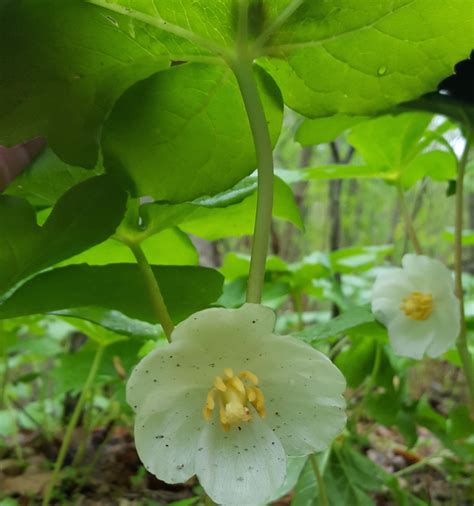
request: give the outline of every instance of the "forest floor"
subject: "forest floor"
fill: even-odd
[[[82,455],[80,466],[76,465],[78,445],[73,445],[67,457],[60,488],[54,495],[54,504],[84,506],[157,506],[196,497],[196,483],[193,479],[184,485],[170,486],[158,480],[143,469],[137,455],[129,428],[109,426],[105,429],[98,429],[93,432],[88,448],[80,448]],[[389,472],[403,474],[402,485],[431,505],[469,506],[463,499],[454,499],[455,495],[460,497],[436,465],[436,459],[429,460],[438,450],[436,443],[427,431],[420,436],[425,438],[426,444],[417,446],[416,453],[405,447],[398,433],[379,425],[361,426],[362,431],[369,434],[370,447],[365,450],[366,455]],[[52,474],[51,468],[60,445],[61,440],[45,441],[39,432],[22,431],[11,445],[0,450],[0,506],[34,506],[41,503],[42,493]],[[378,506],[390,506],[394,504],[387,493],[373,494],[374,503]],[[289,495],[272,504],[276,506],[289,506],[293,497]],[[79,427],[73,439],[77,442],[83,438]]]

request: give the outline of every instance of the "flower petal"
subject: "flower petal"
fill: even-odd
[[[173,340],[171,346],[178,345],[186,349],[195,360],[195,365],[200,366],[198,382],[206,382],[210,388],[215,376],[223,374],[224,368],[230,368],[236,371],[245,370],[253,367],[254,358],[262,348],[262,338],[272,332],[275,321],[275,313],[270,309],[257,304],[246,304],[238,309],[229,309],[213,308],[196,313],[186,320],[178,325],[172,335]]]
[[[162,480],[168,483],[180,483],[185,481],[195,474],[195,458],[198,446],[198,440],[205,423],[202,417],[202,399],[197,396],[180,396],[171,406],[167,404],[163,405],[146,406],[143,410],[139,412],[135,422],[135,442],[138,454],[146,469]]]
[[[286,472],[286,458],[282,445],[276,436],[263,422],[255,412],[251,422],[242,424],[240,431],[235,427],[228,432],[224,432],[218,422],[210,422],[205,428],[200,438],[196,461],[196,473],[202,485],[210,497],[216,502],[220,504],[241,506],[265,503],[283,483]]]
[[[172,342],[192,341],[204,347],[212,346],[227,347],[230,339],[235,340],[244,339],[246,346],[250,341],[254,344],[255,340],[259,340],[261,336],[272,332],[275,324],[275,314],[270,308],[257,304],[244,304],[240,309],[213,308],[197,312],[176,327],[172,335]]]
[[[452,292],[454,287],[454,281],[451,273],[444,264],[437,260],[423,255],[408,254],[403,257],[402,262],[403,267],[412,283],[416,286],[416,290],[426,293],[431,293],[434,297],[441,296],[447,292]]]
[[[325,449],[345,426],[346,418],[344,411],[345,403],[343,396],[346,385],[345,378],[339,370],[327,357],[310,346],[292,337],[272,335],[264,339],[267,351],[256,366],[260,380],[259,386],[264,394],[267,414],[265,421],[278,435],[288,455],[304,455]]]
[[[387,296],[372,299],[372,311],[376,319],[384,325],[388,325],[390,321],[394,320],[394,319],[403,314],[400,308],[403,297],[399,298],[387,292]]]
[[[380,274],[376,280],[372,292],[372,311],[377,319],[382,323],[386,325],[400,314],[400,306],[404,298],[412,292],[417,290],[401,268],[394,268]]]
[[[435,358],[441,355],[454,345],[460,332],[460,303],[456,296],[452,295],[437,301],[436,311],[433,315],[434,335],[433,339],[426,351],[427,356]]]
[[[326,356],[305,343],[291,336],[281,336],[273,334],[264,336],[262,343],[265,353],[258,353],[255,359],[255,367],[260,378],[261,387],[276,385],[283,387],[291,385],[293,381],[304,384],[313,389],[312,398],[330,398],[339,399],[342,395],[346,386],[345,378],[339,370]]]
[[[433,340],[435,335],[436,323],[436,319],[431,317],[423,321],[414,321],[402,314],[398,317],[389,323],[388,328],[389,339],[396,354],[417,359],[421,359]]]
[[[195,348],[184,343],[173,343],[163,348],[157,348],[150,353],[135,367],[127,384],[127,403],[137,412],[147,401],[147,397],[152,394],[160,399],[161,404],[166,403],[168,399],[172,400],[182,393],[198,388],[208,389],[215,373],[207,370],[207,357],[196,353]]]

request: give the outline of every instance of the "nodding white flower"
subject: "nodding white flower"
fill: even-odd
[[[155,350],[143,359],[134,370],[127,386],[127,401],[136,412],[135,440],[138,453],[147,470],[165,482],[176,483],[185,481],[195,474],[210,497],[219,504],[244,506],[263,503],[282,485],[286,472],[286,456],[304,455],[325,449],[345,425],[344,400],[345,378],[327,357],[295,338],[272,334],[276,317],[272,310],[256,304],[246,304],[239,309],[209,309],[194,314],[175,328],[170,345]]]
[[[397,354],[421,360],[424,354],[432,357],[437,357],[446,351],[454,344],[460,331],[460,303],[454,292],[454,283],[450,272],[441,262],[422,255],[406,254],[402,260],[402,268],[394,268],[379,275],[374,285],[372,297],[372,310],[376,318],[387,327],[391,345]]]

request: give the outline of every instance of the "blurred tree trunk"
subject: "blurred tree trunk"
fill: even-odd
[[[329,229],[329,252],[337,251],[341,247],[342,235],[341,218],[342,220],[341,207],[341,194],[343,186],[343,179],[334,179],[329,181],[328,193],[328,214],[330,226]],[[346,156],[342,159],[337,141],[330,142],[332,162],[338,164],[348,164],[352,158],[354,151],[351,146]],[[335,273],[334,278],[335,288],[340,290],[341,286],[341,277],[340,273]],[[333,317],[340,314],[340,308],[333,302],[331,312]]]
[[[272,238],[272,249],[274,253],[280,255],[284,260],[291,261],[301,256],[301,251],[300,246],[293,241],[294,225],[289,223],[284,225],[283,232],[284,242],[282,243],[279,236]],[[294,197],[300,211],[303,221],[305,221],[307,210],[305,203],[305,196],[308,185],[308,181],[300,181],[294,185],[293,190]],[[314,146],[309,146],[302,149],[298,166],[301,168],[305,168],[310,165],[314,150]]]

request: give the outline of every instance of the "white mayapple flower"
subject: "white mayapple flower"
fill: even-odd
[[[275,316],[272,310],[256,304],[246,304],[239,309],[209,309],[194,314],[175,328],[170,346],[156,349],[143,359],[134,370],[127,385],[127,401],[136,412],[135,440],[138,453],[147,470],[168,483],[184,482],[195,474],[210,497],[219,504],[244,506],[262,503],[269,499],[283,483],[286,472],[287,456],[305,455],[325,449],[345,425],[344,377],[327,357],[295,338],[273,334]]]
[[[454,284],[450,271],[439,261],[422,255],[406,254],[402,260],[402,268],[394,268],[379,275],[374,285],[372,297],[372,310],[376,318],[387,327],[391,345],[398,355],[421,359],[425,354],[431,357],[440,356],[453,345],[460,331],[460,303],[454,292]]]

